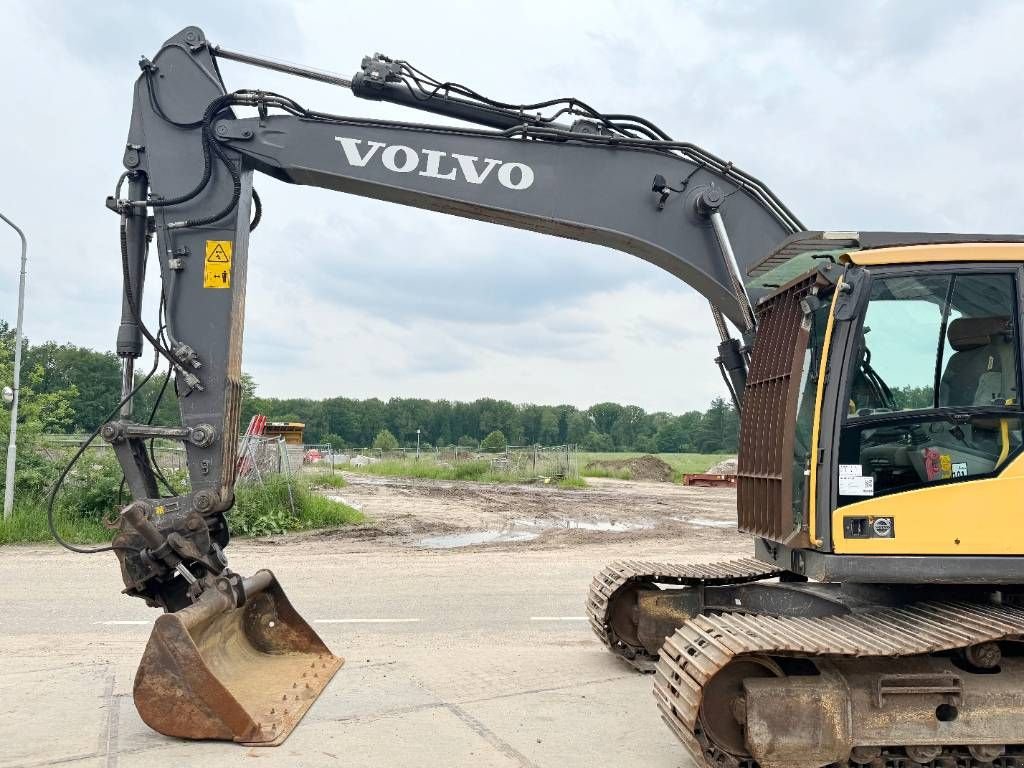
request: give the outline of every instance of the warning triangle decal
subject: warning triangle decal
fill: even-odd
[[[229,259],[222,245],[218,244],[207,256],[207,262],[228,262]]]

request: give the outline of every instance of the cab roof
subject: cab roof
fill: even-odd
[[[774,251],[748,270],[748,288],[758,292],[771,292],[814,268],[824,258],[832,261],[848,260],[857,263],[909,263],[917,260],[956,261],[961,260],[978,260],[981,255],[984,260],[1024,260],[1024,235],[956,234],[956,233],[915,233],[915,232],[797,231],[781,243]],[[986,249],[981,254],[973,254],[969,257],[964,246],[999,244],[1013,246],[1012,248]],[[886,254],[877,254],[877,258],[860,258],[862,253],[882,249],[901,249]],[[913,251],[922,246],[940,246],[930,250],[928,258],[921,251]],[[941,251],[941,254],[933,254],[932,250]]]

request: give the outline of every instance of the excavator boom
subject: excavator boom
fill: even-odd
[[[228,568],[224,552],[230,536],[225,515],[234,502],[246,281],[250,232],[261,218],[254,174],[602,245],[635,255],[684,280],[708,299],[722,340],[719,362],[737,401],[742,393],[759,289],[748,292],[743,275],[801,225],[762,183],[695,145],[675,141],[643,118],[599,113],[575,99],[551,101],[580,119],[567,126],[526,105],[516,107],[408,80],[405,62],[369,56],[352,81],[217,48],[191,26],[168,40],[152,59],[143,59],[135,90],[122,179],[106,205],[121,216],[121,250],[124,296],[117,348],[125,367],[125,405],[119,417],[102,428],[124,470],[133,501],[122,513],[114,545],[127,591],[168,612],[157,623],[135,682],[136,704],[148,723],[165,734],[195,738],[228,738],[252,744],[280,744],[341,664],[288,602],[268,571],[245,580]],[[227,91],[217,66],[218,56],[350,87],[354,95],[393,102],[488,127],[452,127],[346,117],[308,109],[289,97],[260,90]],[[133,361],[141,354],[144,336],[173,368],[182,424],[170,427],[136,423],[131,412]],[[144,443],[155,437],[181,440],[185,449],[191,489],[181,495],[163,495]],[[154,335],[142,321],[145,267],[150,239],[155,233],[161,280],[162,328]],[[726,317],[744,333],[742,339],[731,338]]]

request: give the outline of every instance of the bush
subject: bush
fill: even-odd
[[[507,445],[507,441],[504,433],[500,430],[494,430],[486,436],[480,445],[481,450],[489,452],[497,452],[504,451]]]
[[[388,451],[393,451],[399,449],[399,444],[397,439],[388,429],[382,429],[376,436],[372,446],[375,450]]]
[[[458,439],[457,444],[460,447],[475,448],[479,447],[479,441],[472,437],[467,435],[463,435]]]
[[[80,518],[100,521],[119,510],[118,497],[122,476],[120,465],[111,457],[99,457],[86,453],[69,473],[58,497],[58,504],[61,510]]]
[[[233,535],[248,536],[262,536],[280,534],[290,531],[337,526],[362,522],[366,519],[360,512],[342,503],[313,492],[305,478],[295,478],[290,481],[283,475],[273,475],[266,478],[263,483],[241,483],[236,487],[235,504],[227,516],[230,529]]]
[[[59,475],[61,468],[57,463],[47,458],[37,447],[30,445],[22,445],[19,437],[15,479],[15,494],[17,498],[40,500],[44,498]],[[0,492],[4,486],[6,463],[6,450],[0,449]]]

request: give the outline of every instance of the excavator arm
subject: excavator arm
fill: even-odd
[[[340,664],[290,606],[268,571],[245,580],[230,571],[223,551],[230,538],[224,514],[232,507],[238,440],[242,346],[250,232],[261,215],[253,184],[254,174],[607,246],[651,262],[686,282],[709,300],[722,340],[719,362],[738,401],[755,327],[744,274],[801,225],[762,183],[694,145],[675,141],[644,119],[599,113],[577,100],[561,100],[525,108],[488,100],[460,86],[430,80],[403,62],[369,56],[352,81],[217,48],[194,26],[170,38],[153,58],[141,60],[120,187],[106,204],[121,216],[121,259],[125,291],[117,346],[125,366],[125,404],[119,416],[101,429],[123,467],[133,501],[122,513],[114,544],[127,592],[167,611],[151,639],[136,684],[136,701],[147,722],[167,734],[279,744],[320,690],[285,709],[249,695],[256,688],[288,687],[293,670],[280,660],[308,653],[323,685]],[[308,109],[286,96],[258,90],[226,91],[217,58],[240,61],[349,87],[356,96],[393,102],[488,127],[452,127],[341,116]],[[141,424],[131,416],[132,370],[146,338],[173,367],[182,423],[172,428]],[[154,436],[183,442],[191,488],[183,495],[163,496],[144,444]],[[153,332],[143,322],[144,273],[150,241],[155,233],[162,288],[162,326]],[[553,118],[544,116],[542,106],[566,104]],[[299,253],[278,253],[274,257],[302,263]],[[744,334],[731,339],[725,317]],[[569,113],[581,118],[569,125],[556,120]],[[231,685],[248,678],[244,696]],[[251,681],[276,669],[261,687]],[[232,658],[232,644],[241,642],[245,649]],[[209,655],[218,654],[216,675]]]

